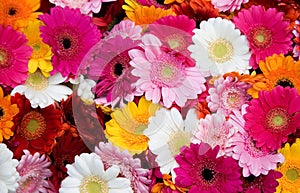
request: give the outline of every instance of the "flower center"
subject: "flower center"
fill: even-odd
[[[171,49],[175,50],[182,51],[185,49],[186,49],[186,44],[187,44],[183,36],[185,35],[181,34],[173,33],[175,34],[172,34],[166,37],[166,41]]]
[[[285,129],[286,129],[289,124],[290,120],[290,116],[287,111],[283,108],[279,108],[281,107],[272,109],[267,113],[266,120],[267,127],[275,131],[281,131]]]
[[[2,107],[0,107],[0,121],[1,119],[4,115],[4,111]]]
[[[170,150],[172,156],[178,155],[180,152],[180,148],[186,145],[188,145],[190,144],[190,140],[192,136],[192,134],[188,132],[184,131],[179,131],[174,133],[170,136],[170,137],[167,143]]]
[[[226,89],[222,94],[222,95],[221,99],[224,106],[227,109],[239,108],[243,103],[244,105],[245,100],[242,99],[246,98],[243,93],[235,88],[228,88],[230,89]]]
[[[122,64],[120,63],[116,63],[114,67],[115,67],[114,70],[114,74],[118,76],[122,75],[123,70],[124,68]]]
[[[287,86],[291,88],[294,88],[294,85],[292,81],[286,78],[282,78],[280,79],[276,82],[275,86],[279,85],[283,87],[287,87]]]
[[[8,66],[10,66],[9,61],[9,57],[7,51],[3,48],[0,47],[0,68],[10,67]]]
[[[223,63],[230,60],[233,54],[233,48],[232,43],[224,39],[218,39],[210,44],[209,49],[209,54],[212,60],[213,60],[218,63]]]
[[[38,138],[43,134],[46,129],[46,122],[43,116],[39,113],[35,111],[31,111],[24,116],[21,122],[21,130],[20,132],[22,136],[28,140],[33,140]]]
[[[97,176],[88,176],[90,177],[85,177],[82,181],[80,187],[80,193],[107,193],[109,192],[107,183],[104,180]]]
[[[71,40],[67,38],[63,38],[62,43],[64,48],[67,49],[71,48]]]
[[[135,129],[135,133],[138,134],[144,135],[143,134],[144,130],[146,129],[149,122],[149,120],[150,114],[148,112],[144,112],[144,113],[137,114],[135,118],[134,118],[138,125]]]
[[[288,180],[294,181],[298,179],[299,179],[299,174],[297,170],[298,169],[292,168],[290,168],[290,169],[286,171],[286,176]]]
[[[16,15],[17,11],[15,8],[12,7],[8,9],[8,13],[11,17],[12,16]]]
[[[50,50],[50,47],[46,44],[44,44],[41,40],[37,40],[37,41],[31,44],[32,49],[33,47],[33,52],[31,58],[37,59],[42,58],[43,58],[47,55]]]
[[[28,78],[27,79],[25,84],[29,87],[33,89],[34,90],[45,90],[43,89],[47,88],[48,84],[48,79],[45,77],[43,75],[40,71],[36,71],[35,73],[29,74]]]
[[[215,173],[215,171],[205,168],[202,172],[202,175],[203,179],[207,181],[211,181],[214,177]]]
[[[254,27],[250,32],[250,33],[249,37],[251,38],[254,45],[259,48],[267,48],[271,45],[272,41],[272,35],[270,30],[262,26],[257,26],[259,27]]]
[[[80,52],[81,48],[81,39],[76,31],[66,28],[60,29],[58,28],[55,35],[58,49],[58,54],[65,60],[74,59],[75,56]]]

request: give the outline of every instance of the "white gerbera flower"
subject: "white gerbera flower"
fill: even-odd
[[[118,166],[114,165],[109,168],[105,170],[103,163],[99,156],[94,153],[83,153],[79,156],[75,156],[75,162],[66,166],[68,170],[67,172],[69,176],[62,181],[61,187],[59,190],[60,193],[94,193],[98,192],[105,193],[134,193],[130,186],[130,182],[127,178],[116,177],[119,175],[120,169]]]
[[[52,104],[56,101],[59,102],[63,99],[67,99],[68,95],[72,94],[72,90],[66,86],[62,85],[58,85],[66,80],[60,73],[56,73],[55,75],[51,76],[48,78],[44,77],[40,71],[36,71],[35,73],[29,74],[29,75],[24,85],[21,85],[17,86],[12,90],[11,95],[15,95],[15,93],[25,94],[25,97],[30,100],[30,101],[32,108],[36,108],[39,106],[42,108],[46,107]]]
[[[16,190],[18,186],[17,180],[18,181],[20,177],[19,174],[16,169],[18,162],[16,159],[12,159],[13,155],[13,153],[9,150],[5,144],[1,143],[0,144],[0,193],[14,193]]]
[[[236,71],[240,73],[248,74],[251,67],[249,64],[251,54],[249,50],[249,46],[247,41],[246,36],[242,35],[239,29],[235,29],[235,25],[230,21],[226,19],[216,18],[211,18],[206,21],[202,21],[200,24],[200,29],[193,29],[195,34],[192,38],[194,44],[189,46],[188,49],[191,53],[191,57],[196,60],[196,64],[205,76],[216,76],[221,75],[228,72]]]
[[[147,129],[144,131],[144,135],[146,135],[149,139],[149,148],[153,153],[157,155],[156,162],[160,166],[160,170],[163,174],[167,174],[172,171],[172,176],[175,176],[173,169],[178,166],[173,156],[180,154],[180,148],[186,145],[187,146],[189,145],[194,131],[197,126],[198,119],[194,109],[190,109],[184,121],[179,111],[175,107],[170,110],[163,108],[157,111],[155,116],[149,119],[150,122]]]

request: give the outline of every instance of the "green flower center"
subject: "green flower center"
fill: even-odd
[[[26,114],[25,114],[21,122],[21,126],[20,133],[25,139],[29,140],[33,140],[38,138],[41,136],[42,136],[46,129],[46,122],[42,114],[39,113],[35,111],[32,111]]]
[[[190,144],[190,140],[192,136],[192,134],[188,132],[184,131],[179,131],[174,133],[171,135],[167,143],[168,145],[172,156],[178,155],[180,152],[180,148],[182,147]]]
[[[80,193],[108,193],[108,186],[106,182],[104,180],[97,176],[90,176],[88,177],[83,179],[80,186]]]
[[[280,131],[284,130],[288,127],[290,120],[290,116],[287,111],[286,109],[278,107],[271,110],[267,113],[266,120],[267,127],[271,129],[276,132],[276,131]]]
[[[33,89],[34,90],[45,90],[43,89],[47,88],[48,84],[48,79],[45,77],[43,75],[40,71],[36,71],[35,73],[29,74],[28,78],[27,79],[25,84],[29,87]]]
[[[297,170],[297,169],[292,168],[286,171],[286,176],[288,180],[294,181],[298,179],[299,178],[299,174]]]
[[[170,66],[164,66],[161,71],[161,74],[163,78],[168,79],[172,78],[174,76],[175,70],[175,69]]]
[[[28,131],[33,133],[36,132],[36,131],[39,127],[39,121],[35,120],[36,119],[33,119],[29,120],[29,121],[27,125],[27,129]]]
[[[265,48],[269,47],[272,43],[272,35],[270,30],[262,26],[256,26],[250,31],[249,36],[251,38],[254,45],[259,48]]]
[[[224,39],[218,39],[210,44],[209,49],[209,54],[212,60],[213,60],[218,63],[223,63],[230,60],[233,54],[233,48],[232,43]]]

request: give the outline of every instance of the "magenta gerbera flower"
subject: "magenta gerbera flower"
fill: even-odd
[[[91,17],[84,15],[80,13],[79,9],[72,9],[68,7],[64,8],[57,6],[50,10],[50,15],[48,14],[40,15],[39,18],[46,24],[40,27],[41,32],[41,36],[44,42],[52,47],[52,51],[54,54],[52,58],[53,66],[53,71],[50,73],[55,74],[56,72],[60,72],[64,77],[70,75],[77,75],[78,68],[81,61],[90,48],[99,41],[101,37],[101,33],[93,23]]]
[[[249,105],[246,109],[247,113],[244,115],[245,123],[245,130],[249,132],[250,135],[253,139],[258,147],[265,151],[272,151],[277,150],[281,147],[282,143],[287,142],[289,135],[296,132],[296,129],[300,127],[300,97],[297,92],[295,88],[277,86],[270,91],[260,91],[258,94],[260,98],[252,99],[249,103]]]
[[[39,153],[36,153],[32,156],[28,150],[24,150],[25,155],[22,156],[20,161],[17,167],[17,171],[19,172],[21,179],[18,181],[19,185],[18,190],[17,188],[16,193],[30,193],[49,192],[46,190],[51,187],[48,181],[47,182],[47,178],[51,177],[52,173],[48,167],[52,164],[51,163],[44,154],[41,157]]]
[[[190,147],[185,147],[181,149],[181,153],[177,156],[175,158],[180,167],[174,169],[176,174],[175,183],[178,187],[183,187],[190,188],[189,193],[200,193],[198,192],[207,193],[213,192],[228,193],[237,192],[242,190],[242,182],[240,178],[241,174],[240,169],[236,161],[229,157],[220,157],[216,158],[219,150],[218,146],[212,149],[209,145],[205,143],[195,144],[190,143]]]
[[[255,69],[257,68],[260,60],[264,60],[268,56],[275,54],[286,54],[292,50],[292,33],[289,27],[289,21],[283,20],[284,12],[279,12],[274,8],[270,8],[265,10],[263,6],[251,6],[248,10],[244,9],[239,12],[238,15],[233,18],[233,21],[237,27],[246,35],[249,42],[252,53],[250,60],[250,65]]]
[[[232,138],[233,149],[233,153],[232,157],[238,161],[239,165],[243,170],[243,176],[248,177],[252,175],[256,177],[262,174],[267,175],[269,171],[276,168],[278,163],[284,163],[284,156],[276,152],[267,152],[263,151],[258,147],[254,141],[244,129],[245,123],[243,116],[245,113],[245,109],[247,105],[244,105],[242,113],[236,110],[234,112],[230,117],[229,121],[239,130],[237,134]]]
[[[162,46],[162,42],[155,36],[151,34],[147,34],[142,37],[143,46],[142,46],[144,50],[134,49],[129,51],[129,55],[132,59],[130,63],[134,68],[132,71],[133,75],[139,78],[135,84],[138,91],[145,93],[146,100],[150,100],[154,103],[158,103],[162,99],[164,106],[170,108],[174,101],[178,106],[183,107],[188,99],[196,99],[198,94],[200,94],[207,89],[204,84],[206,81],[199,69],[195,67],[189,67],[187,61],[188,59],[177,52]]]
[[[32,53],[32,49],[26,45],[27,41],[25,35],[20,32],[16,31],[9,26],[3,28],[0,24],[0,84],[4,86],[12,87],[13,88],[19,84],[23,84],[27,78],[28,68],[28,62],[30,57]]]

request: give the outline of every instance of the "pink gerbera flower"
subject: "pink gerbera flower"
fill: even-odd
[[[95,148],[95,153],[100,157],[103,162],[105,168],[108,168],[114,165],[117,165],[120,169],[120,175],[125,178],[130,180],[132,190],[136,193],[140,193],[149,192],[149,188],[148,185],[149,185],[151,181],[147,178],[149,174],[149,170],[145,169],[142,168],[140,159],[136,158],[134,159],[126,150],[121,152],[116,146],[114,146],[110,143],[106,143],[100,142],[98,147],[97,145]]]
[[[271,169],[267,175],[261,175],[257,177],[251,175],[248,177],[242,177],[243,185],[243,189],[242,193],[262,193],[260,192],[267,193],[272,193],[276,192],[276,187],[277,187],[279,183],[278,183],[277,179],[281,178],[282,174],[279,172]]]
[[[213,148],[217,146],[221,147],[218,153],[218,157],[226,155],[227,156],[231,156],[232,154],[233,145],[232,142],[232,138],[236,135],[237,131],[237,128],[227,121],[226,120],[224,114],[220,114],[216,113],[215,114],[207,115],[204,119],[200,119],[198,126],[195,131],[193,137],[191,141],[193,143],[200,143],[202,142],[207,143]]]
[[[46,179],[50,177],[51,177],[52,173],[49,168],[51,164],[51,162],[47,159],[45,155],[40,156],[39,152],[34,154],[32,156],[28,150],[24,150],[25,155],[22,156],[20,161],[17,167],[17,171],[18,171],[21,177],[22,178],[18,181],[19,185],[18,190],[17,188],[16,193],[30,193],[49,192],[46,190],[50,188],[50,184],[49,183]]]
[[[260,60],[264,60],[268,56],[275,54],[287,54],[292,48],[292,34],[289,28],[289,22],[284,20],[283,21],[284,12],[277,12],[276,8],[270,8],[265,10],[263,6],[253,6],[246,10],[244,9],[239,12],[238,15],[233,18],[233,21],[238,28],[246,35],[249,42],[252,53],[250,60],[250,65],[255,69],[257,68]]]
[[[230,10],[228,11],[232,12],[236,10],[239,10],[240,9],[242,4],[245,3],[246,3],[250,0],[221,0],[223,1],[217,0],[211,0],[212,5],[213,4],[215,8],[219,9],[219,11],[224,12]]]
[[[250,136],[252,137],[256,144],[256,146],[260,148],[264,151],[270,152],[279,149],[283,143],[287,142],[289,135],[296,132],[296,129],[300,127],[300,97],[297,92],[295,88],[277,86],[270,91],[261,91],[258,93],[259,97],[250,101],[249,105],[246,109],[247,113],[244,115],[245,123],[245,130],[249,132]]]
[[[278,163],[283,163],[284,159],[284,156],[275,152],[270,152],[262,151],[256,144],[246,131],[244,130],[245,122],[243,115],[246,112],[241,113],[240,111],[235,110],[233,115],[231,115],[229,121],[240,131],[232,139],[233,149],[233,153],[232,157],[238,161],[241,168],[243,168],[243,176],[248,177],[252,175],[256,176],[256,177],[262,174],[267,175],[269,171],[276,168]],[[247,105],[243,106],[244,109]]]
[[[114,25],[114,26],[109,32],[105,32],[105,38],[112,38],[118,35],[122,36],[122,38],[126,38],[126,37],[130,38],[134,40],[139,40],[141,39],[142,27],[138,25],[135,25],[135,23],[128,19],[127,20],[123,20],[118,24]]]
[[[250,95],[247,94],[247,90],[250,86],[250,85],[244,82],[240,82],[237,78],[234,78],[228,75],[225,79],[222,77],[214,81],[214,86],[209,89],[208,91],[209,95],[206,99],[209,108],[212,112],[216,112],[221,113],[226,115],[224,116],[229,116],[232,112],[234,110],[240,110],[242,105],[247,101],[250,99]]]
[[[50,45],[54,54],[52,58],[53,66],[53,71],[50,73],[55,74],[56,72],[60,72],[64,77],[70,75],[77,75],[78,68],[81,61],[90,48],[100,40],[101,36],[100,32],[95,25],[93,25],[91,17],[83,15],[80,13],[79,9],[72,9],[68,7],[63,8],[58,6],[51,9],[49,14],[40,15],[39,17],[46,25],[40,27],[41,32],[41,36],[44,42]]]
[[[295,22],[295,26],[293,32],[294,36],[295,36],[294,40],[295,44],[293,51],[294,55],[294,57],[299,57],[300,55],[300,20],[296,20]]]
[[[188,99],[196,99],[198,94],[200,94],[207,89],[204,84],[206,81],[199,69],[195,67],[189,67],[186,58],[173,50],[162,48],[162,42],[155,36],[151,34],[147,34],[142,37],[143,47],[144,51],[137,49],[130,50],[129,55],[132,59],[130,63],[134,68],[132,71],[133,75],[139,78],[136,83],[137,90],[145,93],[146,100],[150,100],[154,103],[158,103],[162,99],[164,105],[169,108],[174,101],[178,106],[183,107]]]
[[[0,84],[4,86],[12,87],[13,88],[18,85],[24,83],[27,78],[28,68],[28,62],[30,57],[32,53],[32,49],[26,45],[27,41],[25,35],[12,29],[10,26],[4,27],[0,26]]]
[[[190,188],[189,193],[200,193],[198,192],[207,193],[213,192],[228,193],[237,192],[242,190],[242,182],[240,178],[240,169],[236,161],[229,157],[217,157],[218,152],[220,148],[218,146],[212,149],[209,145],[204,143],[196,144],[191,143],[189,147],[185,147],[181,149],[181,154],[175,157],[176,160],[180,167],[174,169],[176,175],[175,181],[175,185],[182,187]]]

